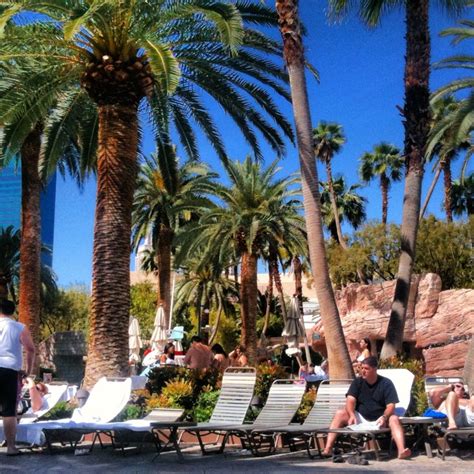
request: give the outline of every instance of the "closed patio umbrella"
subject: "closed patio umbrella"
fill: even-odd
[[[294,295],[291,300],[291,301],[287,316],[287,320],[281,335],[286,337],[288,348],[286,352],[290,356],[300,354],[299,345],[300,337],[305,339],[306,356],[309,364],[311,361],[309,353],[309,348],[307,347],[306,332],[302,321],[297,299]]]
[[[129,354],[130,358],[136,360],[134,361],[139,361],[139,354],[143,344],[140,335],[140,329],[138,321],[136,317],[130,316],[128,333],[129,335]]]
[[[153,348],[155,349],[159,348],[161,350],[167,342],[168,338],[167,328],[165,326],[165,315],[163,307],[160,305],[157,310],[154,322],[154,327],[150,342]]]

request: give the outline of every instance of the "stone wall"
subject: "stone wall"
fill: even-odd
[[[64,380],[70,383],[79,384],[82,380],[84,376],[85,363],[83,359],[87,352],[85,338],[83,332],[74,332],[61,332],[55,333],[45,340],[40,343],[38,350],[38,354],[40,367],[52,370],[56,379]]]
[[[461,375],[465,362],[470,339],[474,331],[474,290],[465,289],[441,291],[441,278],[433,273],[421,276],[414,276],[412,283],[404,335],[404,339],[413,349],[421,352],[425,361],[427,374]],[[378,284],[366,285],[353,284],[335,293],[342,321],[345,336],[352,357],[356,356],[358,346],[357,342],[363,337],[368,337],[375,343],[384,339],[389,319],[395,285],[395,281],[389,281]],[[324,348],[324,329],[320,321],[311,332],[320,333],[321,338],[312,344],[318,350]]]

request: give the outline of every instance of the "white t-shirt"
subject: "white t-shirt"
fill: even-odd
[[[0,316],[0,367],[10,369],[17,371],[21,370],[22,366],[22,345],[20,341],[20,336],[23,331],[25,326],[21,323],[17,322],[10,318],[5,316]]]

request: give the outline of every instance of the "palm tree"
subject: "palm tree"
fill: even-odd
[[[474,214],[474,172],[464,178],[464,180],[455,180],[452,184],[452,202],[451,200],[452,212],[457,216],[461,216],[467,214],[468,217]]]
[[[432,103],[436,103],[440,98],[461,92],[461,96],[457,108],[451,111],[437,123],[433,128],[428,146],[427,154],[429,157],[440,141],[444,141],[445,132],[448,128],[453,148],[464,140],[471,133],[474,127],[474,78],[470,76],[457,79],[438,89],[432,96]],[[452,43],[456,45],[467,39],[472,39],[474,36],[474,25],[470,19],[464,19],[459,22],[460,26],[447,29],[441,32],[441,36],[453,36]],[[454,68],[464,69],[468,71],[472,71],[474,59],[473,55],[461,54],[446,58],[433,66],[442,70],[444,68],[450,69]],[[466,156],[463,168],[463,173],[472,154],[469,152]],[[462,94],[467,92],[467,98]],[[472,1],[470,5],[472,8]]]
[[[303,220],[294,210],[295,201],[291,198],[298,193],[298,189],[291,189],[298,181],[295,177],[275,178],[278,171],[276,159],[268,168],[263,169],[259,162],[255,162],[248,156],[243,163],[229,161],[224,165],[230,182],[229,186],[215,185],[215,193],[222,205],[210,210],[202,216],[199,223],[181,244],[187,255],[191,255],[199,249],[203,249],[203,265],[216,256],[237,254],[241,261],[240,297],[242,329],[242,342],[248,350],[249,359],[256,361],[257,336],[256,331],[257,295],[257,263],[268,247],[282,245],[290,235],[304,232]]]
[[[420,210],[421,192],[424,169],[424,158],[430,127],[429,87],[431,46],[429,27],[429,0],[370,0],[359,3],[359,14],[368,25],[373,26],[378,24],[383,13],[394,6],[405,6],[406,44],[404,81],[405,87],[404,107],[402,111],[405,134],[403,155],[406,169],[401,231],[401,250],[396,285],[387,332],[381,354],[381,359],[386,359],[401,351],[412,274],[415,258],[416,242]],[[343,13],[352,2],[348,0],[329,0],[331,11],[337,15]],[[439,2],[446,10],[459,11],[469,0],[443,0]]]
[[[21,261],[20,257],[21,241],[21,234],[20,230],[15,230],[12,225],[5,228],[0,228],[0,299],[10,299],[17,303],[17,289],[20,283],[20,273]],[[40,296],[44,298],[52,295],[57,291],[56,278],[51,268],[44,264],[41,264],[40,271]],[[45,246],[41,246],[41,251],[47,253],[51,250]]]
[[[335,199],[339,221],[341,223],[347,220],[355,230],[366,220],[365,204],[367,200],[356,192],[361,187],[359,184],[351,185],[348,189],[344,177],[341,176],[333,181],[332,191]],[[333,204],[330,187],[328,183],[320,183],[322,188],[321,197],[321,210],[325,226],[328,228],[334,240],[337,241],[338,235],[335,224],[336,220],[334,215]]]
[[[58,89],[51,91],[47,86],[56,79],[58,70],[46,68],[39,74],[32,74],[28,67],[28,61],[15,62],[3,62],[0,78],[0,122],[5,125],[0,141],[3,165],[13,160],[21,162],[22,189],[21,212],[20,290],[19,295],[19,320],[29,327],[34,339],[38,342],[39,334],[41,285],[41,233],[40,194],[43,187],[58,165],[63,175],[67,169],[80,185],[90,168],[90,158],[95,152],[96,140],[88,135],[90,131],[85,125],[90,119],[90,113],[77,98],[77,92]],[[16,36],[23,37],[26,43],[37,30],[31,26],[9,28]],[[84,143],[89,144],[85,154],[77,150]],[[71,93],[76,99],[71,104],[70,99]],[[78,159],[82,159],[82,166],[78,165]],[[73,114],[74,120],[67,119]]]
[[[20,231],[13,228],[13,226],[9,226],[6,228],[0,228],[0,299],[10,299],[16,302],[16,294],[15,287],[19,278],[20,254]]]
[[[339,152],[346,140],[343,131],[342,126],[336,123],[329,123],[321,121],[313,131],[314,148],[316,157],[325,165],[326,169],[330,201],[331,202],[337,235],[337,240],[343,249],[347,248],[342,232],[336,200],[335,192],[333,188],[332,167],[332,160],[335,154]]]
[[[48,61],[63,66],[51,88],[66,82],[80,85],[97,108],[98,119],[97,197],[94,235],[91,333],[85,383],[90,387],[99,376],[124,374],[128,372],[126,344],[129,306],[129,270],[131,218],[139,137],[138,105],[145,103],[155,124],[157,146],[166,146],[170,141],[166,124],[170,117],[188,154],[196,158],[198,153],[191,121],[195,121],[204,132],[222,159],[226,159],[223,145],[215,124],[199,96],[199,91],[204,91],[220,104],[237,125],[257,156],[262,156],[254,130],[259,131],[278,154],[283,153],[284,147],[280,134],[259,111],[264,110],[284,133],[291,138],[291,128],[261,83],[284,97],[288,96],[281,82],[286,76],[266,55],[273,57],[279,53],[276,43],[242,23],[274,26],[276,20],[272,11],[263,5],[253,5],[243,1],[236,5],[216,0],[183,0],[179,2],[161,2],[154,6],[147,0],[127,1],[89,0],[44,2],[32,0],[16,0],[0,15],[0,25],[24,12],[42,13],[29,16],[30,21],[44,26],[27,45],[12,34],[3,40],[0,47],[0,59],[43,58],[45,45],[54,45],[61,49],[60,53],[48,55]],[[72,54],[64,56],[63,49],[68,49]],[[245,93],[251,93],[252,101],[246,99]]]
[[[306,226],[308,237],[309,252],[314,280],[326,336],[328,354],[331,366],[331,378],[351,378],[353,374],[352,366],[346,344],[330,278],[325,250],[324,234],[323,234],[317,171],[313,148],[312,129],[305,76],[305,62],[301,31],[301,27],[298,16],[298,0],[276,0],[276,5],[280,30],[283,42],[284,58],[288,71],[292,96],[293,113],[296,129],[301,174]]]
[[[133,210],[134,241],[136,246],[140,243],[140,240],[150,235],[155,257],[155,264],[158,277],[158,291],[157,304],[164,306],[167,328],[170,319],[171,287],[171,260],[174,244],[174,237],[183,223],[193,218],[197,220],[200,214],[212,204],[205,196],[212,194],[214,184],[212,180],[218,175],[209,172],[208,168],[205,164],[189,161],[180,167],[176,156],[174,147],[167,147],[167,152],[158,153],[141,167],[135,196]]]
[[[365,152],[360,159],[361,163],[359,170],[360,177],[364,182],[368,183],[377,176],[379,176],[380,187],[382,195],[382,223],[386,226],[388,211],[388,192],[392,182],[400,181],[402,175],[403,159],[398,148],[385,142],[382,142],[374,147],[373,152]]]
[[[437,156],[434,167],[435,173],[420,214],[420,219],[422,218],[441,172],[443,172],[444,178],[444,204],[447,221],[452,223],[452,188],[451,163],[456,157],[460,150],[468,150],[472,145],[468,134],[462,140],[458,134],[458,139],[454,140],[453,134],[456,133],[452,126],[444,129],[443,135],[437,145],[431,153],[430,158]],[[444,121],[446,117],[456,112],[459,107],[459,103],[455,100],[453,96],[445,96],[432,103],[433,114],[433,124],[432,131],[437,129],[440,123]]]
[[[232,299],[237,298],[238,293],[235,282],[224,275],[222,262],[220,264],[214,260],[211,264],[202,265],[202,260],[199,255],[187,260],[186,265],[182,270],[184,274],[182,279],[177,283],[176,292],[176,310],[178,313],[180,309],[189,304],[194,305],[198,313],[199,326],[204,325],[210,321],[202,321],[202,308],[210,309],[215,308],[217,312],[216,318],[208,341],[211,345],[218,332],[220,321],[222,314],[228,315],[231,313]],[[202,327],[198,327],[199,334]]]

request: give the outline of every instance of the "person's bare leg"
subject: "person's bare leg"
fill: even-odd
[[[347,426],[349,418],[349,415],[345,408],[336,411],[336,412],[330,426],[330,429],[334,429],[341,428]],[[322,453],[323,455],[327,456],[332,453],[332,449],[335,443],[337,437],[337,433],[329,433],[326,441],[325,448]]]
[[[457,395],[453,392],[449,392],[445,402],[446,411],[448,419],[448,429],[456,429],[457,427],[456,423],[455,418],[459,410],[459,400]]]
[[[3,417],[3,426],[5,438],[7,445],[7,454],[13,454],[19,452],[15,445],[16,437],[17,420],[16,417]]]
[[[398,416],[392,415],[389,419],[389,427],[391,431],[392,437],[397,447],[398,455],[398,459],[405,459],[411,456],[411,450],[405,447],[405,440],[403,428],[399,420]]]

